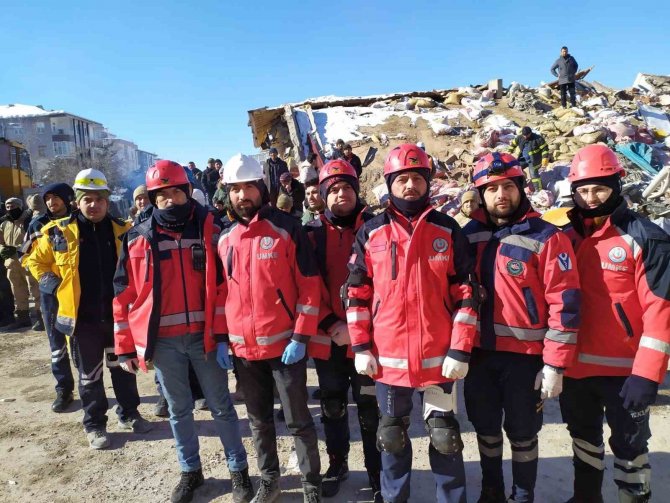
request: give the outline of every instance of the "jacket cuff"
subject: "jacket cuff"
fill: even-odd
[[[324,331],[325,332],[327,332],[329,328],[333,326],[339,319],[334,313],[330,313],[319,323],[318,328]]]
[[[127,353],[119,355],[117,355],[118,357],[119,362],[125,362],[129,360],[137,358],[137,354],[138,353],[135,352],[131,353]]]
[[[297,333],[293,333],[292,337],[290,338],[294,341],[299,342],[305,344],[309,341],[309,336],[302,334]]]
[[[217,344],[220,343],[229,343],[229,338],[228,334],[215,334],[214,337],[214,339]]]
[[[564,372],[565,368],[566,367],[561,367],[545,363],[545,365],[553,369],[558,373],[561,374]]]
[[[469,363],[471,354],[469,352],[453,349],[449,349],[447,355],[449,357],[457,361],[465,363]]]
[[[371,343],[367,342],[369,343],[364,343],[352,346],[352,352],[357,353],[365,351],[369,351],[373,348],[372,347]]]

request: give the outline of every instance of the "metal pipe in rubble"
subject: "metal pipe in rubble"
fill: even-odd
[[[670,188],[670,165],[663,168],[651,181],[648,186],[643,192],[642,195],[644,198],[653,199],[660,197]],[[660,189],[657,188],[661,185]]]

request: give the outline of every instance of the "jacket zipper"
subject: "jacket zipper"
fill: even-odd
[[[144,280],[146,284],[149,280],[149,269],[150,263],[151,251],[147,250],[145,254],[145,276]]]
[[[522,289],[526,304],[526,307],[529,318],[530,324],[535,325],[539,323],[537,307],[532,291],[530,287],[523,287]]]
[[[97,224],[93,223],[93,233],[96,249],[100,282],[100,317],[102,318],[104,302],[104,290],[103,285],[105,285],[104,279],[102,258],[100,248],[99,237],[97,233]]]
[[[181,276],[183,289],[183,293],[185,309],[186,322],[187,328],[187,333],[191,334],[190,333],[190,320],[188,304],[187,297],[185,276],[182,252],[181,242],[181,238],[177,241],[178,245],[178,249],[181,271]]]
[[[397,278],[397,265],[396,261],[397,257],[397,244],[394,240],[391,244],[391,250],[392,272],[392,280],[396,280]]]
[[[232,280],[233,270],[233,248],[229,247],[227,257],[228,280]]]
[[[281,289],[277,289],[276,291],[281,302],[289,317],[291,321],[294,321],[294,316],[292,312],[291,312],[282,292]]]
[[[375,305],[372,315],[372,319],[374,320],[377,314],[380,307],[381,302],[380,298]]]
[[[632,338],[634,334],[633,333],[632,327],[626,314],[621,303],[615,303],[614,305],[620,320],[626,331],[627,337]]]

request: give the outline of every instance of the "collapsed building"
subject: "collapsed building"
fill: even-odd
[[[382,166],[388,151],[399,143],[422,142],[435,163],[447,176],[432,183],[430,195],[454,205],[458,197],[469,186],[472,167],[477,158],[491,151],[506,151],[522,126],[528,126],[545,138],[550,148],[550,164],[541,174],[544,189],[531,198],[540,211],[554,203],[555,182],[566,177],[573,154],[584,145],[602,142],[616,151],[627,171],[624,181],[624,193],[634,208],[653,217],[670,216],[670,76],[638,74],[630,89],[614,89],[597,82],[583,79],[591,72],[590,68],[577,74],[577,107],[561,108],[557,81],[533,88],[514,82],[505,88],[500,78],[484,84],[450,89],[399,93],[359,97],[327,96],[275,107],[263,107],[248,112],[254,145],[264,151],[275,146],[289,163],[302,161],[311,153],[317,154],[317,165],[326,162],[331,155],[337,138],[350,144],[363,161],[364,169],[361,178],[362,195],[372,204],[378,203],[384,193]]]

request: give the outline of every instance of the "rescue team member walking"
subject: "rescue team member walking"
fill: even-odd
[[[137,409],[140,402],[135,375],[123,372],[114,351],[114,322],[112,313],[113,277],[124,234],[131,225],[108,215],[110,193],[104,174],[94,169],[87,169],[78,173],[74,182],[75,196],[79,209],[68,217],[50,222],[42,228],[42,234],[26,262],[33,276],[38,280],[41,290],[56,295],[58,302],[58,311],[54,328],[70,337],[73,359],[79,372],[79,393],[84,411],[84,427],[90,447],[94,449],[104,449],[110,445],[106,430],[108,404],[103,382],[103,363],[109,368],[116,401],[119,429],[142,433],[149,431],[153,426],[141,417]]]
[[[640,503],[650,501],[650,469],[647,443],[651,435],[649,424],[650,405],[654,403],[659,385],[665,378],[670,350],[670,239],[666,233],[645,218],[627,208],[621,193],[621,182],[624,172],[615,154],[604,145],[590,145],[576,152],[568,177],[576,206],[569,213],[576,250],[578,267],[582,280],[582,321],[576,361],[566,372],[563,393],[560,398],[562,414],[573,440],[574,496],[570,501],[576,503],[602,503],[601,489],[604,471],[603,416],[607,419],[611,432],[609,443],[614,455],[614,478],[619,490],[619,503]]]
[[[308,239],[298,220],[270,206],[268,190],[263,181],[263,168],[254,158],[237,153],[224,165],[224,182],[230,185],[230,198],[235,222],[222,232],[218,244],[218,253],[224,265],[225,280],[220,289],[218,305],[223,314],[217,317],[217,334],[226,334],[217,345],[217,359],[223,368],[233,368],[228,353],[228,342],[236,359],[236,367],[248,414],[262,478],[253,503],[274,502],[280,497],[279,477],[280,473],[273,409],[273,388],[276,384],[285,415],[286,424],[294,439],[300,468],[305,502],[313,503],[321,500],[320,461],[315,427],[307,405],[306,368],[306,347],[310,338],[316,335],[319,316],[320,282],[316,265]]]
[[[379,419],[374,382],[369,376],[356,373],[346,319],[346,314],[340,299],[340,290],[348,274],[347,264],[356,233],[365,220],[369,220],[373,215],[365,211],[359,199],[359,182],[354,167],[343,159],[329,161],[319,172],[320,195],[326,203],[326,211],[305,227],[313,247],[325,289],[322,295],[319,326],[327,335],[310,338],[309,353],[314,359],[321,392],[321,407],[329,465],[323,480],[323,497],[333,497],[338,493],[340,484],[348,475],[348,456],[350,448],[350,435],[348,419],[348,391],[350,386],[358,409],[358,416],[363,446],[364,461],[375,502],[382,501],[380,483],[381,458],[376,446],[376,435]]]
[[[249,502],[254,495],[249,477],[246,452],[242,444],[237,415],[229,394],[227,373],[215,362],[216,338],[223,334],[217,331],[215,316],[222,313],[223,307],[217,305],[217,287],[223,280],[214,245],[221,229],[212,214],[191,198],[191,187],[183,167],[173,161],[161,160],[151,167],[146,174],[146,188],[154,209],[150,217],[132,228],[124,238],[122,251],[114,280],[115,349],[124,370],[132,373],[152,362],[167,401],[181,474],[180,481],[172,492],[171,501],[177,503],[192,501],[194,490],[204,482],[199,451],[199,444],[193,417],[194,404],[189,375],[192,367],[200,383],[225,453],[231,475],[233,502]]]
[[[343,297],[356,370],[374,378],[381,417],[377,436],[382,455],[381,491],[384,501],[396,503],[409,501],[412,449],[408,431],[413,394],[416,390],[423,391],[423,417],[430,436],[429,459],[436,483],[437,502],[466,502],[465,477],[460,429],[453,411],[453,380],[466,376],[477,320],[476,303],[472,296],[474,266],[465,238],[458,224],[449,216],[431,208],[428,189],[430,165],[427,155],[415,144],[403,144],[391,150],[384,164],[384,174],[391,201],[389,208],[364,224],[358,232],[349,264],[349,275],[343,288]]]
[[[541,428],[543,400],[560,395],[563,370],[570,365],[574,356],[579,326],[579,281],[573,250],[567,237],[556,227],[542,220],[532,208],[524,193],[524,174],[515,158],[509,154],[495,152],[480,158],[474,169],[473,180],[484,206],[472,213],[473,220],[463,229],[471,245],[472,255],[477,257],[477,272],[488,296],[481,307],[479,324],[469,372],[465,380],[465,400],[468,417],[476,429],[482,472],[482,491],[479,503],[533,502],[538,460],[538,433]],[[503,440],[502,425],[511,443],[513,483],[511,498],[506,500],[502,467]]]
[[[56,328],[55,324],[58,311],[58,300],[55,293],[50,289],[45,290],[40,288],[40,304],[51,352],[51,369],[56,382],[56,398],[52,405],[52,410],[58,413],[65,412],[73,400],[74,380],[70,364],[65,334]],[[29,225],[27,235],[28,237],[23,246],[24,256],[23,263],[27,265],[27,258],[33,250],[42,234],[42,229],[45,225],[70,215],[72,211],[71,205],[75,198],[74,190],[67,183],[54,183],[46,186],[42,196],[47,209],[45,214],[31,221]],[[54,263],[53,272],[57,274],[58,268]]]

